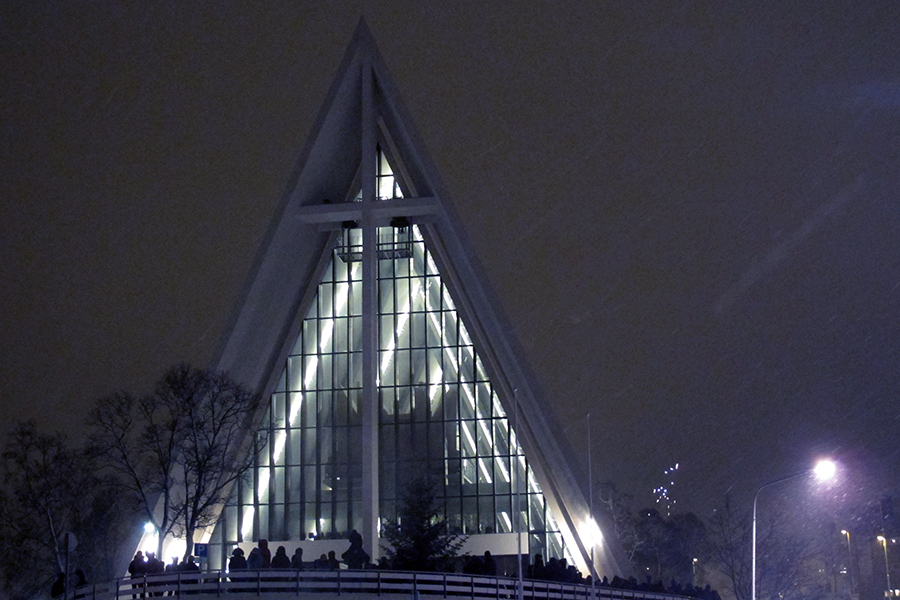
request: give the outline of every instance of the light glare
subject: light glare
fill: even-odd
[[[814,472],[817,479],[821,481],[826,481],[832,479],[836,472],[836,466],[834,462],[829,460],[822,460],[817,463],[814,469]]]
[[[584,522],[582,539],[585,540],[590,547],[600,547],[603,543],[603,535],[599,527],[593,518],[589,518]]]

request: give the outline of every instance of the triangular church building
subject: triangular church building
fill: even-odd
[[[576,480],[542,406],[549,401],[539,396],[511,344],[496,308],[466,247],[441,186],[366,25],[361,23],[348,49],[258,257],[243,298],[213,366],[271,399],[259,422],[270,438],[251,475],[237,486],[216,527],[205,534],[209,569],[224,568],[232,549],[267,539],[270,546],[303,547],[308,561],[333,548],[340,557],[351,529],[360,532],[373,562],[380,554],[379,527],[397,516],[398,501],[411,477],[424,476],[434,485],[440,507],[449,520],[449,532],[468,536],[466,550],[476,555],[488,550],[495,556],[535,555],[565,557],[585,574],[614,575],[624,572],[611,549],[611,540],[600,533],[583,492],[588,483]]]

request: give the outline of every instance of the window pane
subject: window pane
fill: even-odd
[[[284,467],[274,467],[273,470],[272,487],[274,493],[270,500],[281,504],[284,502],[285,482],[284,471]]]
[[[340,318],[335,319],[334,334],[334,352],[347,352],[349,349],[348,345],[349,335],[349,322],[347,318]]]
[[[441,316],[444,340],[445,345],[450,346],[458,346],[456,322],[456,316],[455,312],[447,311],[443,311]]]
[[[409,329],[410,331],[410,347],[415,348],[421,348],[425,346],[426,324],[426,314],[421,312],[417,312],[410,315]]]
[[[362,314],[362,285],[361,281],[355,281],[350,284],[349,293],[349,314],[354,316]]]
[[[426,377],[425,358],[425,350],[420,349],[409,351],[410,361],[410,370],[411,376],[409,383],[414,385],[427,383]]]
[[[302,390],[302,364],[303,358],[298,356],[299,357],[289,357],[287,366],[288,380],[287,384],[290,391],[298,391]]]
[[[349,321],[350,337],[350,350],[356,351],[360,351],[362,347],[361,337],[362,337],[362,317],[351,317]]]

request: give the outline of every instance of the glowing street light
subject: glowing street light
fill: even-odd
[[[820,460],[813,469],[813,472],[819,481],[826,481],[830,480],[835,476],[837,468],[835,463],[830,460]]]
[[[820,460],[813,468],[764,484],[758,488],[755,494],[753,503],[752,524],[752,559],[751,596],[751,600],[757,600],[757,570],[756,566],[757,558],[757,503],[760,492],[767,487],[813,473],[818,481],[825,481],[833,478],[836,472],[836,464],[829,460]]]
[[[887,545],[887,540],[885,536],[879,535],[876,539],[880,542],[883,547],[884,552],[885,564],[886,577],[887,587],[887,594],[888,596],[892,595],[890,577],[888,556]]]
[[[854,591],[854,585],[852,567],[852,549],[850,537],[850,533],[848,530],[842,529],[840,533],[846,537],[848,549],[848,565],[847,569],[850,582],[849,590],[851,596]]]

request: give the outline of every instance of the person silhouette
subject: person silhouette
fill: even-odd
[[[272,556],[271,551],[268,546],[268,539],[260,539],[258,543],[258,547],[261,555],[263,559],[263,569],[268,569],[271,564],[271,560]]]
[[[278,546],[275,554],[272,559],[271,566],[274,569],[291,569],[291,560],[286,554],[285,546]]]
[[[362,548],[363,540],[361,535],[355,529],[350,532],[348,536],[350,543],[350,547],[342,554],[342,558],[350,569],[363,569],[370,557]]]
[[[229,571],[244,570],[248,568],[246,559],[244,556],[244,551],[238,547],[233,550],[228,566]]]
[[[295,570],[303,570],[303,548],[297,547],[294,554],[291,558],[291,568]]]
[[[66,591],[66,579],[65,574],[59,573],[51,588],[51,597],[56,598],[56,597],[64,595]]]
[[[255,546],[251,551],[247,559],[247,565],[249,570],[261,570],[263,567],[264,561],[261,553],[259,548]]]

